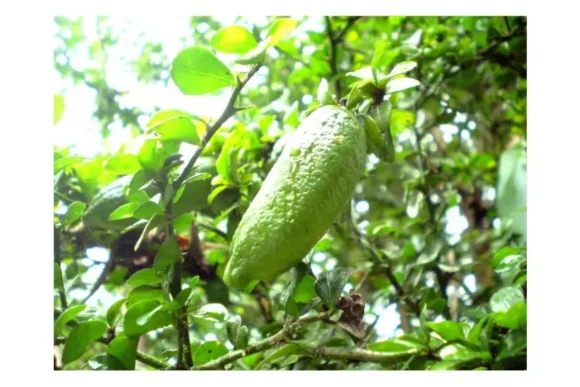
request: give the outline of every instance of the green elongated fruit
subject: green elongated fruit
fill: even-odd
[[[350,198],[363,171],[366,158],[366,141],[364,129],[354,115],[345,108],[336,106],[324,106],[317,109],[307,117],[296,131],[269,173],[258,193],[245,213],[232,239],[230,259],[225,269],[223,280],[228,286],[243,289],[253,280],[270,280],[290,269],[301,261],[327,231]]]

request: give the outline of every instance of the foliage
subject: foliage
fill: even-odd
[[[54,96],[55,131],[71,113],[67,97],[71,84],[88,88],[95,94],[93,123],[103,139],[97,154],[76,153],[74,145],[54,147],[54,319],[55,368],[62,369],[205,369],[378,370],[527,369],[526,130],[526,19],[521,17],[388,17],[275,18],[222,20],[210,17],[191,17],[191,36],[183,37],[179,52],[167,54],[163,43],[139,37],[123,58],[140,84],[175,88],[192,99],[226,97],[218,115],[177,106],[152,107],[132,106],[112,81],[108,62],[129,39],[118,19],[55,17],[57,28],[54,63],[64,85]],[[321,105],[343,105],[357,114],[364,125],[369,151],[364,172],[350,204],[300,264],[272,281],[253,282],[244,292],[228,288],[221,280],[235,229],[285,145],[288,138],[308,114]],[[107,260],[91,259],[95,248],[106,248]],[[129,133],[132,140],[113,146],[117,133]],[[388,331],[383,322],[395,319],[397,327]]]

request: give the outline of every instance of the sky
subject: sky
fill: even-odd
[[[229,91],[217,96],[207,96],[195,97],[183,95],[171,81],[167,87],[161,83],[144,85],[138,82],[135,73],[122,57],[137,58],[139,55],[139,45],[134,42],[158,42],[162,44],[164,54],[170,59],[176,56],[182,48],[182,38],[191,36],[189,17],[161,17],[149,18],[145,16],[129,20],[117,18],[111,18],[114,30],[123,31],[119,43],[108,52],[106,67],[107,82],[115,89],[126,91],[126,95],[118,99],[122,105],[137,106],[143,111],[150,112],[157,106],[163,109],[181,109],[197,115],[215,117],[219,116],[229,97]],[[93,90],[84,85],[72,85],[72,82],[62,79],[55,69],[54,74],[54,94],[63,94],[65,101],[65,110],[62,119],[54,128],[54,141],[57,146],[71,147],[72,154],[91,157],[100,152],[103,146],[108,150],[114,152],[123,144],[132,140],[129,130],[119,125],[111,127],[112,131],[106,145],[102,144],[98,122],[91,118],[95,105],[95,94]],[[388,338],[401,332],[396,329],[401,321],[394,305],[375,309],[381,315],[376,327],[377,332],[381,338]],[[460,214],[459,206],[454,206],[446,212],[447,223],[446,230],[455,242],[459,241],[461,233],[467,228],[467,219]],[[89,301],[89,306],[107,308],[117,299],[102,287]],[[72,66],[79,71],[92,65],[86,50],[78,49],[71,56]],[[83,262],[89,267],[94,261],[105,262],[108,258],[108,250],[100,248],[94,248],[87,251],[88,258]],[[93,283],[102,271],[103,265],[93,265],[82,278],[85,283]],[[87,17],[83,28],[91,41],[97,37],[95,20]],[[441,127],[445,141],[450,141],[458,129],[454,124]],[[321,29],[321,24],[315,18],[298,28]],[[363,201],[357,204],[356,210],[361,213],[368,211],[368,203]],[[475,289],[475,277],[471,276],[466,279],[466,284],[473,292]],[[265,24],[264,17],[245,19],[249,23]],[[86,292],[76,290],[70,295],[81,299]],[[335,262],[331,258],[324,269],[331,270]],[[464,130],[461,134],[464,139],[469,140],[469,131]],[[367,313],[367,322],[374,322],[374,317]],[[186,42],[190,44],[195,44],[190,37]],[[399,140],[403,141],[408,134],[403,134]],[[323,270],[319,266],[315,271]]]

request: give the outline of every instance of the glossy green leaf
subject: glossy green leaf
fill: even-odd
[[[133,274],[127,281],[127,285],[136,286],[136,287],[144,285],[153,285],[158,284],[163,282],[163,278],[158,274],[158,272],[151,268],[145,268],[147,269],[142,269]]]
[[[55,173],[62,170],[75,165],[83,162],[88,159],[84,158],[86,157],[77,156],[74,156],[70,157],[65,157],[61,158],[54,162],[54,171]]]
[[[195,46],[182,50],[174,60],[171,69],[171,77],[180,90],[187,95],[202,95],[215,92],[223,88],[236,85],[236,81],[232,73],[211,51],[204,47],[200,46]]]
[[[124,154],[120,154],[112,157],[107,161],[105,168],[109,171],[115,174],[122,175],[133,174],[142,168],[136,155]]]
[[[94,342],[103,336],[104,336],[107,331],[107,325],[104,321],[98,320],[93,320],[78,324],[74,327],[66,340],[62,355],[62,363],[67,364],[81,357],[90,344]]]
[[[116,220],[132,218],[135,210],[141,206],[141,203],[137,202],[131,202],[123,205],[119,207],[110,214],[108,219],[111,221]]]
[[[491,296],[490,303],[491,310],[494,312],[504,312],[508,311],[511,307],[517,303],[521,302],[525,302],[525,298],[520,288],[514,287],[504,287],[496,292]]]
[[[154,269],[159,272],[163,271],[171,265],[182,260],[182,256],[181,251],[178,244],[176,240],[172,238],[167,238],[162,244],[155,258],[154,265]]]
[[[166,301],[166,294],[163,290],[156,287],[142,286],[134,289],[128,294],[126,304],[128,308],[141,301],[146,300],[150,301],[154,301],[158,303],[162,303]]]
[[[460,324],[452,321],[442,321],[440,322],[427,322],[425,325],[439,335],[443,340],[448,341],[452,341],[462,339],[464,339],[464,335],[462,327]]]
[[[135,367],[137,348],[139,337],[128,337],[124,334],[120,333],[110,342],[107,348],[107,355],[113,357],[119,361],[122,366],[114,369],[127,370],[134,370]],[[113,362],[109,362],[109,365],[114,364]],[[113,369],[110,366],[109,369]]]
[[[222,342],[216,341],[208,341],[199,346],[195,354],[194,358],[194,362],[195,366],[200,366],[218,358],[227,354],[228,350]]]
[[[126,298],[122,298],[111,305],[107,311],[106,315],[107,323],[108,323],[110,327],[112,327],[116,326],[118,319],[121,314],[122,310],[122,308],[125,304],[127,300]]]
[[[87,306],[84,304],[80,304],[82,305],[77,305],[71,306],[59,315],[59,317],[55,320],[54,325],[54,336],[56,337],[61,334],[63,329],[67,323],[71,321],[86,309]]]
[[[518,329],[526,326],[527,322],[527,306],[525,302],[521,301],[514,304],[506,311],[500,312],[496,312],[493,318],[495,322],[499,325],[509,329]]]
[[[146,125],[149,133],[157,133],[160,137],[162,141],[181,141],[196,145],[200,145],[200,140],[197,127],[193,120],[199,121],[200,119],[180,110],[162,110],[153,115]]]
[[[236,25],[221,28],[214,36],[211,41],[212,47],[218,51],[233,54],[243,54],[257,47],[257,43],[251,32],[244,27]]]
[[[373,343],[368,345],[367,348],[370,350],[380,352],[390,352],[394,353],[399,352],[407,352],[411,350],[418,349],[422,349],[426,346],[416,341],[412,341],[397,339],[396,338]]]
[[[294,293],[294,300],[299,303],[306,303],[308,302],[317,295],[315,287],[316,278],[310,275],[305,275],[302,279],[298,284]]]
[[[161,310],[163,306],[154,301],[144,300],[131,306],[127,311],[124,318],[124,330],[127,336],[139,336],[151,331],[170,325],[173,321],[173,317],[168,311]]]
[[[155,215],[162,215],[164,212],[163,208],[158,204],[152,201],[145,201],[147,202],[140,203],[138,207],[133,211],[133,216],[138,219],[149,219]]]
[[[63,216],[62,221],[62,225],[69,225],[73,223],[81,217],[86,207],[85,203],[76,201],[70,204],[65,215]]]

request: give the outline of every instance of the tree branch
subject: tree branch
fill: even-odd
[[[226,365],[246,356],[269,349],[279,343],[284,342],[291,333],[300,326],[319,321],[327,320],[331,315],[328,311],[317,315],[300,318],[294,322],[287,325],[279,332],[248,347],[244,350],[233,351],[219,358],[205,364],[191,368],[194,370],[209,370],[222,368]]]
[[[200,144],[177,179],[171,184],[175,191],[181,186],[194,166],[197,160],[213,136],[227,120],[237,113],[240,109],[234,106],[243,88],[252,77],[260,68],[262,64],[256,64],[242,81],[238,77],[237,84],[223,112],[213,125],[207,129],[202,139]],[[193,365],[193,361],[189,336],[189,326],[185,305],[179,312],[180,317],[176,317],[176,324],[178,340],[178,356],[177,369],[191,368]],[[182,262],[178,261],[173,266],[173,271],[170,286],[170,292],[174,300],[181,291],[182,285]],[[170,200],[166,203],[165,212],[168,218],[172,219],[172,201]],[[167,225],[167,238],[175,238],[175,233],[172,224]],[[168,183],[166,181],[161,183],[163,193]]]
[[[223,124],[240,110],[234,106],[235,103],[239,95],[243,88],[262,66],[261,64],[257,64],[251,69],[243,80],[239,80],[230,98],[226,107],[221,115],[214,123],[211,127],[206,130],[200,146],[196,148],[194,153],[179,177],[174,181],[173,186],[175,189],[179,188],[191,170],[207,144],[208,144],[212,137]]]
[[[380,352],[359,348],[322,347],[315,350],[316,355],[322,357],[329,359],[333,359],[359,361],[381,363],[394,363],[406,360],[415,356],[427,355],[428,354],[426,350],[422,351],[418,349],[413,349],[403,352],[390,353],[388,352]]]

